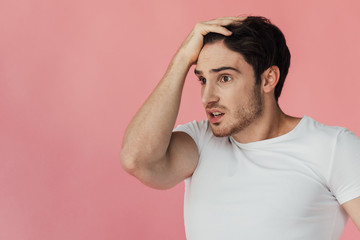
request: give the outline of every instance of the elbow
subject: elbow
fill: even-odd
[[[163,178],[161,173],[155,169],[163,169],[164,167],[157,164],[163,165],[162,162],[157,161],[152,164],[144,164],[144,158],[137,155],[132,152],[127,152],[126,150],[122,150],[120,154],[120,160],[122,168],[129,174],[133,176],[139,180],[143,184],[151,188],[159,190],[166,190],[172,188],[175,184]]]
[[[128,154],[123,150],[122,150],[120,154],[120,162],[123,169],[130,174],[133,175],[136,170],[136,160]]]

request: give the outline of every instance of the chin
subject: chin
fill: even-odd
[[[245,119],[245,120],[235,123],[231,124],[227,126],[224,126],[224,123],[215,123],[211,124],[211,128],[214,136],[219,137],[225,137],[230,136],[236,134],[240,132],[249,126],[255,120],[253,119]]]
[[[234,131],[235,129],[230,128],[226,129],[228,128],[223,128],[218,125],[219,124],[213,124],[217,126],[211,126],[212,131],[214,136],[219,137],[224,137],[231,136],[234,132],[238,132],[239,131]]]

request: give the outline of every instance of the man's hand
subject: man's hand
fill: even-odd
[[[232,32],[223,27],[237,21],[242,21],[246,19],[246,17],[221,17],[213,20],[201,22],[197,23],[191,33],[187,37],[179,50],[179,54],[183,54],[185,56],[189,59],[191,65],[196,62],[199,54],[203,45],[203,39],[205,35],[211,32],[218,33],[227,36],[231,36]]]

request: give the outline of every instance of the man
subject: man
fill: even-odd
[[[188,240],[231,239],[316,239],[327,240],[339,238],[345,226],[348,214],[360,230],[360,139],[344,128],[325,126],[306,116],[299,118],[285,115],[277,103],[290,63],[290,55],[282,32],[268,20],[262,17],[225,17],[197,24],[177,52],[160,82],[129,125],[124,137],[121,159],[124,169],[148,186],[159,189],[168,189],[185,179],[185,195],[184,210],[186,235]],[[202,84],[202,101],[209,120],[199,122],[195,121],[179,126],[173,131],[179,107],[184,81],[189,68],[196,63],[195,73]]]

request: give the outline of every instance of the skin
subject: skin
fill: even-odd
[[[200,54],[195,72],[199,79],[202,85],[202,89],[201,93],[203,106],[207,113],[208,118],[211,118],[211,111],[219,111],[224,114],[218,122],[214,123],[210,122],[212,130],[215,136],[222,137],[224,136],[235,135],[248,127],[253,121],[261,116],[262,110],[262,99],[260,91],[260,86],[255,85],[255,80],[253,68],[246,62],[241,54],[230,50],[221,41],[211,44],[205,45]]]
[[[341,205],[348,214],[358,229],[359,231],[360,229],[360,197],[358,197],[345,203]]]
[[[299,123],[300,118],[291,117],[282,112],[274,97],[274,89],[279,79],[280,73],[277,66],[272,66],[263,72],[260,85],[256,85],[252,67],[245,61],[241,54],[229,50],[220,42],[209,44],[203,47],[203,37],[210,32],[219,33],[228,36],[232,33],[223,27],[235,21],[242,21],[244,17],[225,17],[203,22],[199,22],[185,40],[170,63],[167,71],[154,90],[134,117],[127,128],[124,136],[120,158],[122,166],[128,173],[134,176],[147,186],[158,189],[169,189],[193,174],[199,159],[197,146],[190,136],[182,132],[172,132],[179,109],[180,101],[185,78],[191,66],[197,62],[196,68],[198,77],[206,80],[202,87],[202,100],[205,110],[210,111],[215,109],[226,114],[217,122],[211,124],[213,133],[218,136],[226,136],[231,135],[237,142],[246,143],[263,140],[280,136],[289,132]],[[360,230],[360,197],[343,204],[343,206]],[[238,70],[225,70],[214,72],[213,69],[218,69],[225,66]]]
[[[182,90],[186,76],[190,68],[197,60],[203,44],[203,36],[210,32],[213,32],[229,36],[232,33],[223,27],[235,21],[240,21],[245,18],[237,17],[226,17],[197,23],[192,31],[185,40],[173,58],[164,76],[151,94],[136,114],[128,126],[124,135],[120,158],[122,167],[130,174],[134,176],[147,186],[158,189],[168,189],[192,175],[197,165],[199,156],[197,147],[192,138],[185,133],[180,132],[172,133],[175,123],[179,108]]]
[[[195,72],[202,84],[202,101],[203,105],[206,110],[217,109],[225,114],[219,122],[211,123],[212,130],[215,136],[231,136],[236,140],[243,143],[258,141],[275,137],[282,135],[292,130],[298,123],[301,119],[289,116],[283,113],[277,104],[274,97],[274,89],[279,78],[279,69],[275,66],[265,71],[261,76],[262,80],[261,85],[256,85],[254,73],[252,66],[248,64],[240,53],[232,51],[226,47],[222,41],[219,41],[214,43],[205,45],[201,51],[198,60]],[[221,71],[212,71],[225,67],[231,68]],[[210,119],[210,114],[208,110],[207,114]]]

